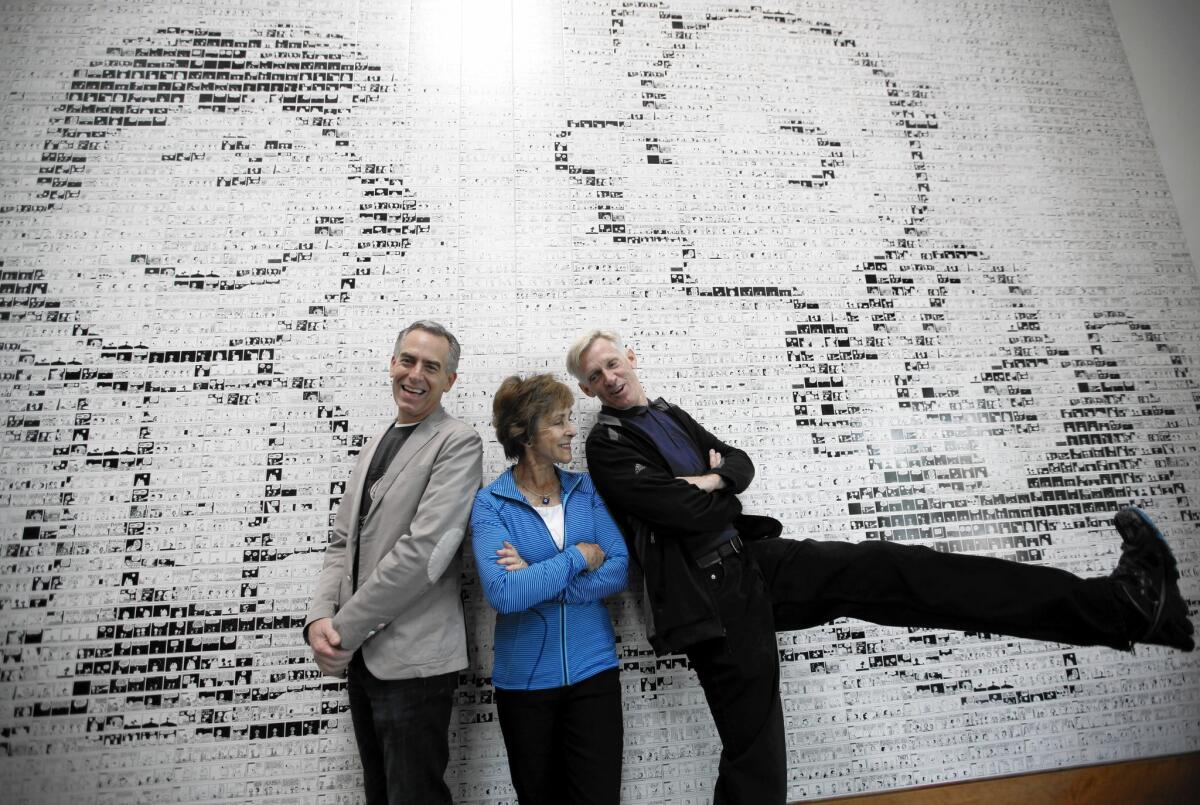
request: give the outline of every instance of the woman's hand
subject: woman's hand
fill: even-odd
[[[575,546],[583,555],[587,563],[587,568],[588,572],[597,570],[603,563],[605,559],[605,553],[601,547],[595,543],[577,543]]]
[[[516,548],[506,540],[501,548],[496,551],[498,557],[496,562],[508,571],[515,571],[527,568],[528,564],[520,555]],[[579,543],[575,545],[584,556],[588,571],[595,571],[602,565],[605,559],[605,552],[597,543]]]
[[[527,568],[529,564],[523,560],[519,553],[511,543],[505,540],[502,548],[496,551],[498,557],[496,561],[499,565],[503,566],[506,571],[515,571]]]

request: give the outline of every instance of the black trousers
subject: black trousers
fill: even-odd
[[[1127,648],[1129,633],[1115,583],[1107,577],[1084,579],[1058,569],[876,541],[856,543],[776,539],[748,543],[744,552],[703,571],[715,594],[726,636],[690,647],[686,652],[702,686],[723,744],[714,802],[759,805],[786,802],[786,747],[779,691],[780,671],[775,631],[805,628],[848,616],[881,624],[977,631],[1066,643]]]
[[[459,672],[452,672],[430,677],[396,680],[380,680],[370,673],[358,652],[351,661],[348,671],[348,688],[352,719],[362,766],[367,805],[433,805],[452,802],[451,793],[444,779],[449,757],[448,730]]]
[[[532,691],[496,690],[497,711],[508,757],[511,777],[520,805],[618,805],[620,797],[623,743],[623,721],[618,670],[613,668],[568,686]]]

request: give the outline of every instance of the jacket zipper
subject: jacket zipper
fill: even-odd
[[[565,601],[560,601],[560,641],[562,661],[562,676],[564,685],[570,685],[569,660],[567,651],[566,614]],[[567,508],[567,501],[574,487],[570,490],[564,490],[561,501],[563,512],[564,523],[563,546],[560,552],[565,551],[567,546],[566,520]]]
[[[561,677],[564,685],[570,684],[569,679],[566,627],[566,616],[565,601],[559,601],[560,615],[560,654],[562,666]],[[565,490],[560,502],[563,510],[564,522],[564,532],[563,547],[559,549],[560,553],[564,552],[567,546],[566,537],[566,517],[567,501],[574,487],[569,490]],[[554,542],[553,535],[544,519],[534,511],[535,515],[543,524],[549,538]],[[528,507],[533,508],[522,496],[521,502]]]

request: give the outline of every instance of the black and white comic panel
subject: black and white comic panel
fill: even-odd
[[[1188,608],[1196,609],[1200,560],[1200,289],[1106,1],[1068,0],[1046,6],[979,0],[782,0],[774,5],[658,0],[412,0],[406,3],[294,0],[10,1],[0,20],[0,399],[3,403],[0,599],[0,773],[10,802],[361,802],[362,782],[344,682],[321,676],[300,634],[335,512],[360,449],[395,413],[386,375],[396,331],[415,318],[443,320],[464,344],[458,379],[444,405],[483,436],[485,482],[507,466],[490,425],[492,393],[507,374],[562,371],[569,342],[590,326],[618,329],[642,360],[641,381],[753,456],[758,473],[742,504],[783,520],[785,538],[888,540],[1107,575],[1121,553],[1112,513],[1136,501],[1171,539]],[[843,620],[779,637],[790,798],[804,799],[1200,750],[1200,666],[1194,656],[1151,645],[1128,652]],[[612,598],[625,715],[623,803],[710,803],[720,747],[703,694],[685,657],[653,655],[637,594]],[[471,666],[459,676],[446,778],[456,803],[515,803],[491,686],[493,617],[470,561],[462,564]],[[579,393],[575,470],[598,405]]]

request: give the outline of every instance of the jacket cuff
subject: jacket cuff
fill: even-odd
[[[708,471],[716,474],[724,480],[726,484],[724,488],[716,491],[722,491],[729,492],[737,495],[740,491],[737,477],[732,473],[721,468],[716,468]]]
[[[353,632],[348,625],[339,622],[340,612],[333,617],[333,627],[338,633],[341,638],[341,643],[340,648],[354,650],[356,650],[379,630],[385,628],[387,624],[380,624],[378,628],[368,631],[365,635]]]
[[[587,572],[587,561],[582,552],[576,545],[571,545],[568,552],[571,558],[572,573],[572,577],[582,573]]]

